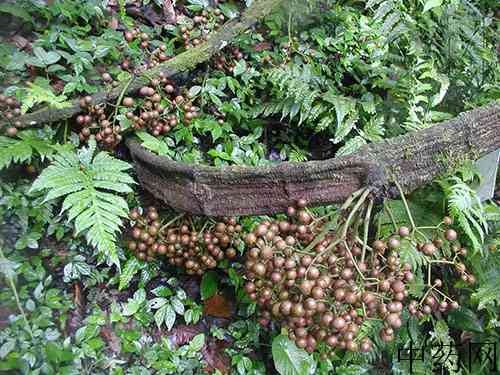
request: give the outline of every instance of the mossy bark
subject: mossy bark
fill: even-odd
[[[391,182],[397,181],[406,192],[410,192],[448,170],[456,162],[465,158],[476,159],[500,147],[500,101],[463,114],[453,119],[430,128],[365,146],[353,154],[328,160],[299,163],[283,163],[273,166],[259,168],[235,166],[220,168],[184,164],[155,155],[145,149],[136,141],[131,139],[127,141],[135,163],[135,168],[142,186],[167,205],[177,210],[197,214],[215,216],[266,214],[281,212],[301,198],[305,199],[310,206],[322,205],[344,201],[350,194],[362,187],[371,187],[377,195],[393,195],[397,192]]]
[[[241,17],[226,23],[205,42],[176,56],[172,59],[147,70],[132,80],[106,92],[100,92],[92,96],[94,105],[107,102],[115,103],[125,89],[126,93],[131,93],[137,91],[143,86],[148,84],[151,78],[156,77],[162,72],[169,77],[181,72],[187,71],[206,61],[232,41],[234,37],[244,32],[287,1],[288,0],[255,0],[249,8],[245,10]],[[67,119],[81,112],[78,98],[72,102],[70,106],[61,109],[43,108],[31,113],[26,114],[14,119],[21,123],[21,127],[30,127]],[[0,127],[9,124],[0,122]]]

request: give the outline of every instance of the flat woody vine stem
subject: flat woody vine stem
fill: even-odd
[[[300,199],[305,199],[309,206],[343,202],[354,192],[369,186],[376,195],[396,196],[400,192],[390,183],[389,176],[399,183],[404,193],[408,193],[445,172],[455,163],[466,158],[474,160],[500,147],[500,101],[465,113],[453,119],[426,129],[373,144],[365,145],[353,154],[328,160],[299,163],[284,162],[277,165],[256,168],[252,167],[233,166],[221,168],[198,165],[190,165],[155,155],[142,147],[139,142],[129,138],[127,142],[132,154],[140,183],[156,197],[172,208],[194,214],[213,216],[226,216],[275,213],[286,211],[287,207],[292,206]]]
[[[170,77],[181,72],[189,70],[206,61],[228,44],[238,35],[249,29],[255,24],[287,1],[288,0],[255,0],[243,13],[239,19],[232,20],[226,23],[205,42],[194,48],[190,49],[155,67],[147,70],[133,78],[131,82],[126,82],[115,88],[108,91],[103,91],[93,95],[92,100],[93,105],[109,102],[116,102],[120,95],[126,94],[137,91],[143,86],[149,83],[151,77],[156,77],[162,72],[166,77]],[[57,109],[46,107],[30,113],[15,118],[15,121],[19,121],[22,127],[38,126],[44,124],[66,119],[82,112],[78,98],[65,108]],[[7,125],[8,121],[0,122],[0,128]]]

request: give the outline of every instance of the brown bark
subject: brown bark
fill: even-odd
[[[273,166],[259,168],[235,166],[220,168],[184,164],[155,155],[145,149],[135,140],[127,141],[135,163],[135,168],[141,185],[158,198],[174,209],[191,213],[212,216],[267,214],[283,211],[299,199],[304,198],[310,206],[342,202],[352,193],[362,187],[368,186],[374,188],[380,195],[392,189],[391,181],[397,181],[407,193],[430,181],[447,170],[454,163],[465,158],[475,159],[500,147],[500,101],[489,105],[460,115],[453,119],[426,129],[362,147],[354,154],[322,161],[313,161],[302,163],[283,163]]]
[[[176,56],[172,59],[145,71],[130,82],[124,83],[119,86],[108,91],[98,93],[93,95],[92,104],[98,104],[107,102],[115,103],[123,91],[130,93],[137,91],[143,86],[148,84],[152,77],[157,77],[161,71],[166,77],[170,77],[178,73],[189,70],[201,63],[206,61],[232,41],[233,38],[247,30],[259,21],[283,4],[287,0],[255,0],[239,19],[232,20],[224,24],[220,30],[215,33],[205,42]],[[58,109],[45,107],[34,112],[23,115],[14,119],[21,123],[21,127],[35,126],[62,120],[72,117],[82,111],[78,98],[69,107]],[[0,128],[7,125],[7,122],[0,122]]]

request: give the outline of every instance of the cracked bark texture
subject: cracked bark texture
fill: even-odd
[[[500,101],[465,113],[453,119],[416,132],[361,147],[355,154],[321,161],[313,161],[301,163],[281,163],[277,165],[262,167],[231,166],[222,168],[181,163],[154,154],[145,149],[134,139],[126,140],[134,161],[139,181],[144,188],[173,209],[199,215],[218,216],[265,214],[281,212],[302,197],[311,206],[342,202],[352,193],[362,187],[371,187],[379,194],[388,194],[395,190],[390,181],[397,181],[407,193],[429,182],[437,176],[445,172],[456,162],[465,158],[476,159],[500,147]]]
[[[130,84],[126,82],[111,90],[92,95],[92,101],[94,105],[107,102],[115,103],[123,91],[128,94],[137,91],[143,86],[148,84],[153,77],[157,77],[161,71],[167,77],[171,77],[177,74],[191,69],[199,64],[208,60],[215,54],[231,42],[233,38],[249,29],[254,25],[279,7],[287,2],[287,0],[255,0],[244,12],[240,18],[226,22],[219,31],[215,32],[207,41],[194,48],[190,49],[159,65],[145,71],[131,80]],[[22,127],[37,126],[70,118],[83,111],[77,98],[66,108],[57,109],[45,107],[34,112],[17,117],[11,121],[19,121]],[[9,121],[0,123],[0,128],[9,125]]]

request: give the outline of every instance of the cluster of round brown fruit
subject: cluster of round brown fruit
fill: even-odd
[[[168,60],[172,58],[172,57],[167,55],[166,50],[167,52],[167,48],[165,44],[161,44],[159,47],[152,51],[149,57],[149,59],[145,67],[147,69],[159,65],[159,64]]]
[[[107,119],[105,104],[96,105],[92,105],[92,96],[86,96],[80,99],[80,107],[86,111],[75,118],[77,123],[81,128],[79,136],[81,142],[87,141],[92,134],[95,134],[95,140],[107,148],[113,148],[122,141],[122,136],[121,134],[122,130],[119,125],[113,125],[111,121]]]
[[[214,57],[214,65],[215,69],[223,71],[232,72],[235,66],[235,60],[240,60],[244,58],[244,56],[240,49],[236,47],[230,47],[228,53],[224,54],[219,54]]]
[[[194,14],[186,14],[187,17],[191,18],[192,23],[190,22],[185,25],[182,25],[179,30],[185,48],[187,49],[198,46],[205,40],[207,40],[211,32],[219,27],[225,22],[225,17],[220,9],[216,8],[208,8]]]
[[[17,129],[21,127],[21,123],[14,119],[21,114],[20,104],[15,97],[11,96],[0,95],[0,116],[4,117],[8,121],[11,123],[5,130],[6,135],[13,137],[17,134]]]
[[[169,264],[184,268],[188,274],[202,275],[205,270],[215,268],[218,262],[224,259],[234,259],[237,255],[236,247],[238,243],[242,228],[233,217],[219,221],[209,229],[201,231],[197,231],[191,228],[187,221],[176,224],[162,226],[156,208],[152,206],[147,209],[143,215],[135,208],[130,213],[130,219],[135,223],[130,230],[132,239],[128,243],[128,248],[135,253],[138,259],[151,261],[156,256],[164,256]]]
[[[199,115],[199,109],[186,100],[185,96],[179,94],[176,95],[177,90],[174,82],[167,79],[163,73],[160,73],[159,78],[151,81],[151,86],[145,86],[140,89],[138,94],[144,99],[137,113],[134,113],[135,101],[132,97],[125,97],[122,101],[122,105],[131,109],[126,113],[126,117],[133,122],[133,127],[137,130],[142,129],[147,131],[154,136],[159,136],[167,133],[179,124],[179,117],[175,112],[175,107],[183,109],[183,120],[186,125]],[[168,98],[169,102],[165,105],[162,104],[162,98]]]
[[[209,34],[207,30],[202,30],[200,33],[199,31],[193,32],[195,26],[191,25],[181,26],[180,30],[183,41],[184,48],[188,49],[200,45],[204,41],[208,40],[208,36]],[[200,34],[202,34],[197,37],[191,37],[191,35]]]
[[[408,263],[402,263],[399,252],[402,238],[410,234],[409,228],[401,227],[396,234],[385,240],[380,239],[373,242],[372,246],[364,245],[352,228],[342,231],[325,228],[327,220],[323,218],[316,218],[305,209],[305,201],[299,200],[297,206],[288,208],[288,219],[280,221],[264,221],[245,237],[246,249],[245,273],[247,281],[244,288],[251,299],[256,301],[260,309],[260,324],[266,325],[273,320],[288,328],[289,336],[298,346],[312,353],[322,341],[332,348],[366,352],[371,350],[373,341],[360,335],[362,325],[371,320],[382,321],[379,337],[385,341],[392,341],[396,330],[402,326],[403,303],[408,300],[407,284],[415,279],[413,271]],[[409,306],[410,311],[418,315],[433,312],[426,307],[421,308],[421,303],[412,300]],[[442,312],[457,307],[457,303],[447,297],[446,306],[443,302],[432,305]],[[437,283],[430,291],[444,296]],[[428,293],[427,297],[431,303],[432,293]]]
[[[137,39],[141,40],[140,41],[140,47],[143,49],[147,49],[149,46],[149,36],[146,32],[142,32],[137,28],[135,28],[130,31],[125,31],[124,33],[124,37],[127,42],[130,43]]]

